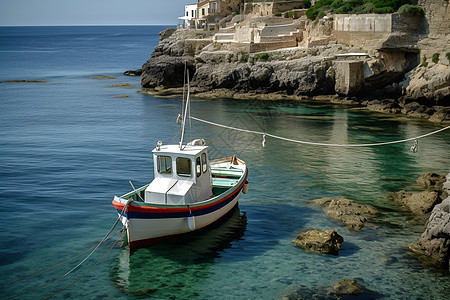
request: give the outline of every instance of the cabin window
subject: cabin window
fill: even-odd
[[[185,158],[179,157],[176,159],[177,169],[177,174],[180,176],[187,176],[187,177],[191,176],[191,161],[189,158]]]
[[[207,166],[206,153],[203,153],[201,157],[202,159],[202,170],[204,174],[207,170]]]
[[[158,156],[157,159],[157,165],[158,173],[165,174],[171,174],[172,172],[172,158],[169,156]]]
[[[198,178],[202,173],[201,170],[201,161],[200,157],[197,157],[196,160],[196,174]]]

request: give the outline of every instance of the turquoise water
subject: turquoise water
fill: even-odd
[[[425,172],[449,173],[450,131],[419,140],[419,153],[410,152],[411,143],[367,148],[334,148],[300,145],[268,138],[263,149],[261,136],[229,131],[193,121],[187,139],[206,138],[212,158],[235,154],[249,165],[250,192],[241,197],[239,207],[218,225],[204,231],[137,250],[132,255],[120,240],[94,269],[82,277],[113,246],[117,236],[105,243],[78,269],[63,278],[84,256],[49,271],[16,283],[0,285],[1,298],[33,299],[47,297],[61,290],[54,298],[183,299],[280,299],[290,288],[300,285],[313,289],[333,284],[343,278],[355,278],[368,288],[382,294],[385,299],[446,299],[450,293],[450,277],[447,271],[425,265],[410,254],[406,248],[419,237],[424,228],[411,215],[384,197],[389,192],[412,188],[415,178]],[[140,79],[121,75],[124,70],[138,68],[149,56],[158,39],[159,27],[81,27],[27,28],[0,28],[0,80],[31,79],[46,80],[46,83],[0,83],[0,196],[3,206],[1,211],[0,275],[7,283],[56,265],[97,244],[116,220],[116,213],[111,204],[114,194],[120,195],[130,190],[128,180],[141,187],[152,179],[151,150],[159,139],[167,144],[180,130],[174,119],[180,110],[180,99],[160,99],[136,93]],[[224,124],[302,140],[326,143],[370,143],[409,138],[442,128],[428,122],[376,114],[336,106],[294,102],[215,100],[194,99],[191,108],[194,116]],[[383,213],[360,232],[349,231],[330,219],[310,201],[325,196],[343,196],[378,207]],[[310,228],[336,228],[345,240],[339,256],[318,255],[306,252],[290,243],[297,233]],[[117,79],[91,79],[92,75],[116,75]],[[111,87],[117,83],[132,83],[136,88]],[[62,290],[81,277],[80,281]],[[126,94],[129,98],[115,98]]]

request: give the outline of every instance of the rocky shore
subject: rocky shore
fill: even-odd
[[[184,69],[190,70],[191,92],[198,97],[217,98],[307,100],[362,107],[371,111],[393,114],[401,114],[444,124],[450,123],[450,69],[449,54],[429,55],[438,49],[445,51],[450,35],[449,27],[440,21],[449,19],[449,4],[443,0],[434,0],[429,2],[421,1],[426,13],[425,21],[413,19],[417,30],[410,34],[381,36],[355,46],[353,39],[339,37],[333,22],[322,20],[315,22],[302,18],[293,21],[292,25],[301,31],[302,39],[298,46],[258,52],[242,52],[233,42],[221,43],[219,37],[228,34],[217,31],[168,29],[160,33],[160,42],[147,62],[143,65],[141,76],[142,93],[164,96],[180,95],[184,80]],[[235,25],[236,31],[246,27],[258,26],[263,22],[275,22],[274,18],[264,19],[247,16],[242,25]],[[447,9],[438,12],[431,9],[443,4]],[[406,42],[413,44],[405,46]]]
[[[410,245],[409,249],[420,258],[425,256],[433,264],[447,266],[450,272],[450,172],[447,176],[434,173],[426,173],[417,178],[413,192],[404,190],[386,195],[387,198],[398,203],[417,216],[415,222],[425,222],[425,230],[418,240]],[[326,197],[312,201],[313,203],[326,206],[324,211],[328,217],[340,223],[348,229],[356,231],[361,230],[366,222],[374,221],[379,213],[378,209],[366,204],[360,204],[344,197],[338,197],[330,198]],[[313,229],[299,234],[292,242],[296,245],[308,251],[324,254],[337,255],[345,239],[334,229],[323,230]]]

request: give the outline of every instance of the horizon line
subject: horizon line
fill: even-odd
[[[45,24],[33,25],[29,24],[31,25],[0,25],[0,27],[61,27],[68,26],[66,27],[87,26],[177,26],[177,24]]]

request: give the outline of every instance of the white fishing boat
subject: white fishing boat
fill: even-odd
[[[129,247],[134,248],[168,237],[186,233],[206,227],[221,218],[237,204],[241,193],[246,193],[248,186],[247,178],[248,172],[246,164],[235,156],[212,161],[209,161],[208,148],[203,139],[198,139],[183,146],[184,133],[189,103],[189,90],[183,114],[181,141],[179,145],[164,145],[160,141],[153,151],[154,169],[154,179],[148,184],[119,197],[115,196],[113,202],[126,229]]]
[[[246,164],[235,156],[209,162],[207,151],[208,147],[199,143],[190,143],[181,148],[177,145],[159,145],[153,150],[154,166],[154,178],[152,182],[119,197],[114,197],[113,204],[120,215],[125,207],[121,220],[126,229],[129,247],[133,248],[145,245],[163,238],[185,233],[205,227],[221,218],[237,204],[242,192],[246,193],[248,186],[247,178],[248,172]]]

